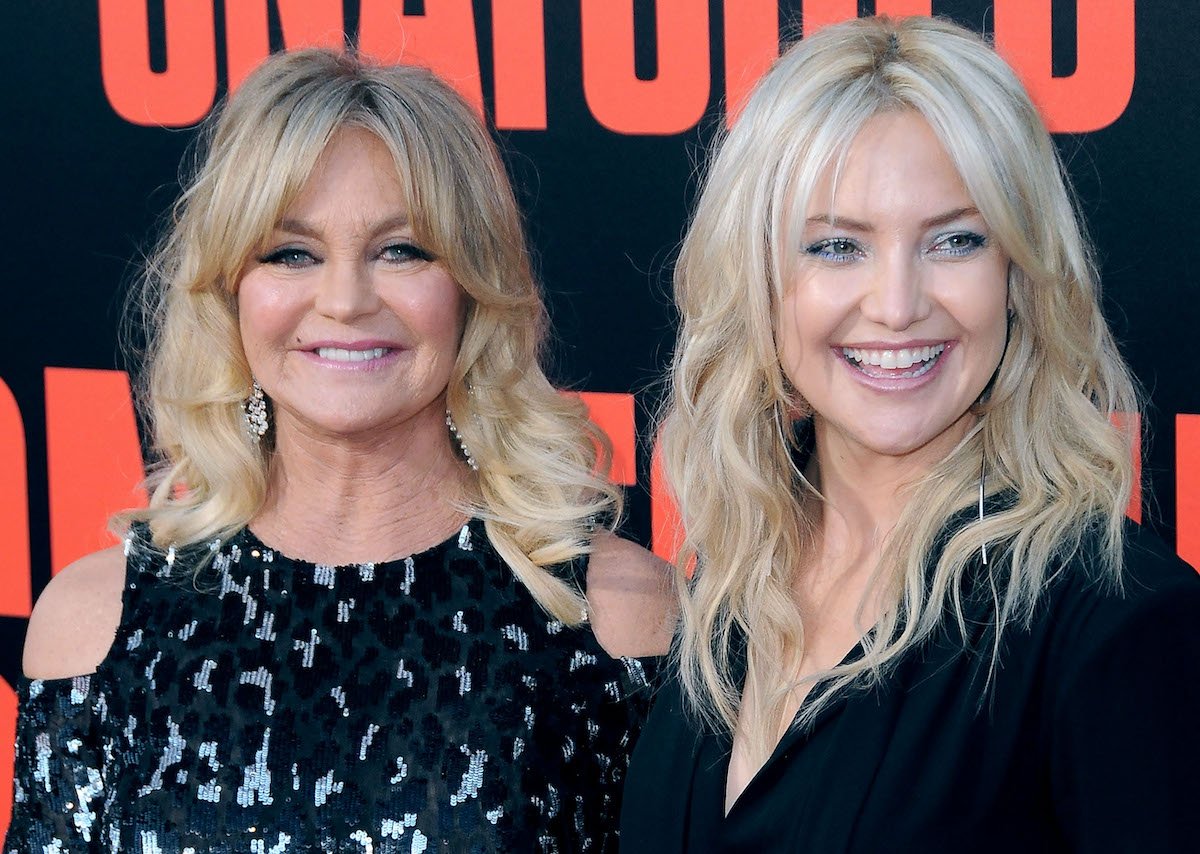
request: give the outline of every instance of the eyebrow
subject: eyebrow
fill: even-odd
[[[275,230],[286,232],[315,239],[321,239],[321,233],[317,227],[302,220],[285,218],[277,225]],[[370,225],[368,231],[373,236],[388,231],[406,228],[411,224],[407,213],[398,213]]]
[[[826,225],[831,227],[863,232],[869,232],[873,230],[873,226],[869,223],[847,217],[836,216],[832,214],[825,213],[810,217],[806,220],[810,224]],[[941,213],[919,223],[923,229],[936,227],[944,225],[964,217],[979,215],[978,209],[973,206],[966,206]]]

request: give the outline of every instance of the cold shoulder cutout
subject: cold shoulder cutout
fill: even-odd
[[[23,658],[23,673],[30,679],[63,679],[92,673],[106,657],[111,647],[121,619],[125,561],[124,546],[119,545],[84,556],[71,564],[53,578],[40,595],[31,616],[26,636]]]
[[[669,649],[678,610],[672,579],[673,567],[637,544],[605,531],[595,535],[586,578],[590,622],[597,639],[611,656],[663,656]]]

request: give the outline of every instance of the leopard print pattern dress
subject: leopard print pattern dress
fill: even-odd
[[[654,660],[610,657],[587,626],[572,629],[546,615],[493,548],[477,519],[438,546],[389,563],[328,566],[290,559],[244,530],[230,540],[179,552],[151,549],[145,529],[134,528],[126,542],[127,568],[122,617],[112,648],[95,673],[71,679],[21,680],[13,816],[3,852],[197,852],[261,854],[292,852],[614,852],[621,790],[632,746],[648,708]],[[581,584],[587,566],[582,560],[556,570]]]

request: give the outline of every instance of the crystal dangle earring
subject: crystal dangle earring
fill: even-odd
[[[253,382],[251,395],[243,402],[244,415],[248,432],[255,444],[259,443],[269,428],[265,395],[256,378]]]
[[[458,445],[462,455],[470,468],[474,471],[478,471],[479,469],[477,462],[469,450],[465,442],[461,436],[449,410],[447,408],[446,417],[446,424]]]

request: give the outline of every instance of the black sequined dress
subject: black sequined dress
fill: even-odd
[[[13,817],[4,852],[134,852],[138,854],[332,852],[603,852],[616,850],[620,792],[633,742],[646,712],[651,661],[608,657],[588,627],[573,629],[547,617],[491,546],[482,523],[473,520],[446,542],[408,558],[381,564],[323,566],[290,559],[260,543],[248,530],[213,548],[210,566],[194,579],[194,555],[155,554],[137,529],[127,542],[127,569],[122,618],[111,652],[94,674],[68,680],[21,680]],[[583,561],[562,569],[582,581]]]

